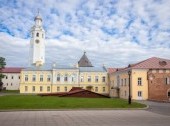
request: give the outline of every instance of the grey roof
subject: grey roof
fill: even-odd
[[[84,52],[83,56],[81,58],[78,62],[79,67],[93,67],[91,63],[87,57],[86,54],[86,52]]]
[[[79,67],[80,72],[107,72],[106,68],[104,67]]]
[[[62,66],[64,65],[57,66],[59,65],[55,66],[49,65],[46,64],[42,66],[37,66],[39,67],[35,66],[28,67],[22,70],[29,71],[49,71],[53,69],[79,69],[73,66]]]

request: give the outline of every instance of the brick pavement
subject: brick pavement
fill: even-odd
[[[170,122],[170,116],[162,115],[150,112],[143,110],[76,110],[74,111],[24,111],[4,112],[0,112],[0,126],[138,126],[136,125],[141,126],[147,125],[152,126],[169,126]]]

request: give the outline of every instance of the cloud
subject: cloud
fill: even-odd
[[[29,51],[30,31],[31,28],[34,24],[34,18],[37,13],[37,9],[40,8],[40,13],[43,19],[43,26],[46,32],[46,63],[49,64],[56,62],[59,64],[72,65],[76,63],[83,54],[84,50],[86,50],[88,56],[94,66],[100,66],[105,63],[108,66],[118,67],[137,62],[153,56],[156,56],[166,58],[170,58],[170,17],[170,3],[166,0],[140,0],[136,1],[126,0],[82,0],[31,0],[27,1],[23,0],[18,1],[13,0],[9,1],[1,1],[0,4],[0,56],[6,57],[8,66],[28,66]]]

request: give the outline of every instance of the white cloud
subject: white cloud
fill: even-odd
[[[29,1],[22,0],[14,2],[6,3],[2,1],[0,3],[0,11],[1,15],[0,20],[0,56],[6,57],[8,65],[21,66],[28,66],[29,42],[30,40],[29,35],[30,29],[34,23],[34,17],[37,13],[37,9],[39,8],[43,19],[43,24],[46,31],[46,62],[49,64],[55,61],[59,64],[75,64],[79,59],[83,53],[86,49],[88,57],[92,60],[93,65],[102,65],[103,63],[109,66],[122,66],[154,56],[158,56],[166,58],[170,58],[169,53],[170,55],[170,23],[169,21],[170,17],[169,10],[170,2],[163,0],[159,2],[150,0],[137,0],[139,1],[122,0],[114,2],[110,0],[103,1],[69,0],[47,0],[49,1],[31,0]]]

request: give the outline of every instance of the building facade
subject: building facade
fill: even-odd
[[[127,99],[129,95],[129,79],[130,77],[130,95],[132,99],[137,100],[150,100],[165,101],[169,101],[170,99],[170,60],[154,57],[153,57],[135,64],[132,64],[125,68],[119,69],[118,69],[109,74],[110,82],[110,96],[113,97],[118,97],[122,98]],[[130,76],[129,77],[129,72],[130,72]]]
[[[17,67],[7,67],[3,69],[2,70],[3,75],[4,75],[6,76],[2,79],[3,85],[3,89],[8,90],[19,90],[20,84],[20,73],[23,68]]]
[[[105,68],[106,67],[91,67],[93,68],[85,67],[61,67],[57,66],[59,67],[43,68],[44,67],[35,68],[37,67],[24,69],[21,72],[20,92],[21,93],[37,93],[35,94],[42,93],[49,93],[66,92],[70,91],[73,87],[80,87],[94,92],[108,95],[109,92],[108,87],[107,72]]]

